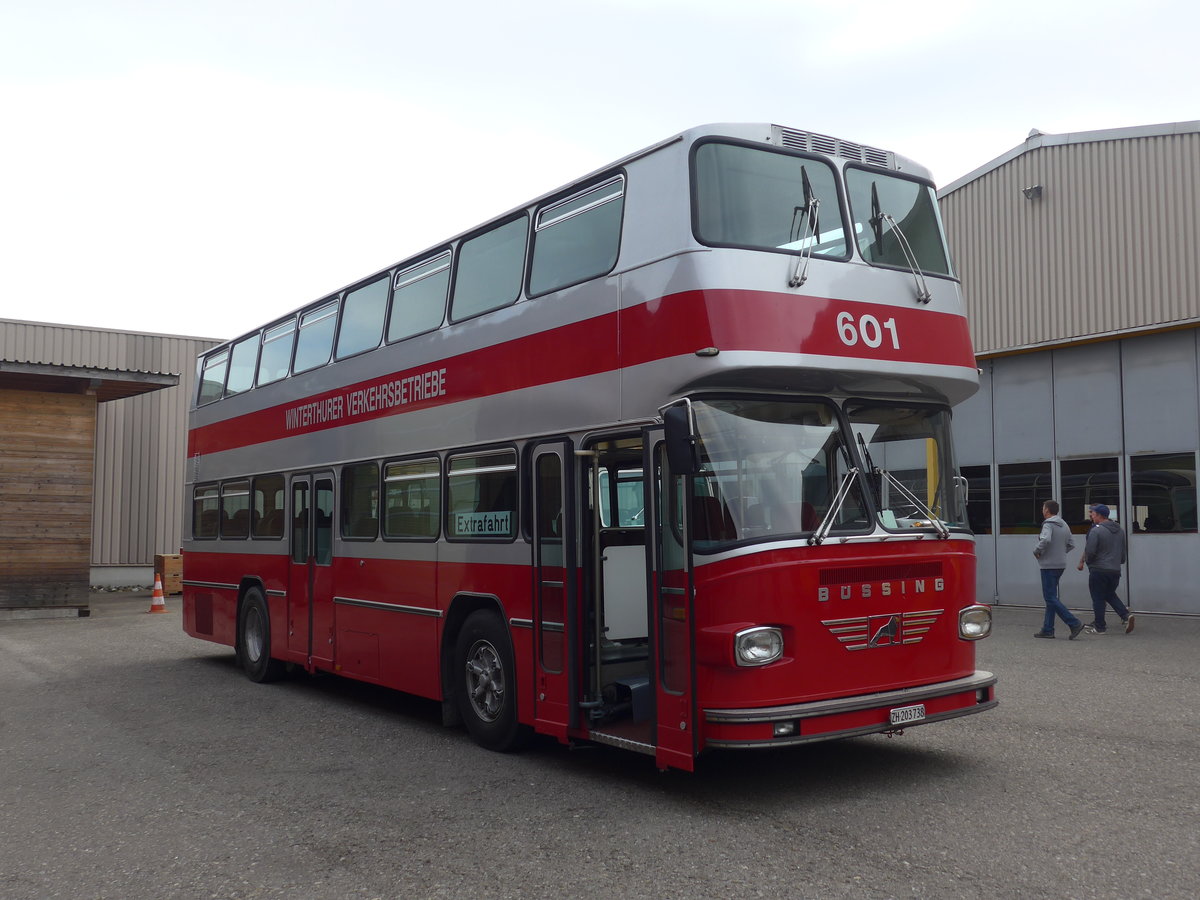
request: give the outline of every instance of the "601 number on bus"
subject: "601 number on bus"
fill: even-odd
[[[900,350],[900,345],[895,318],[889,318],[881,324],[874,315],[864,314],[856,320],[852,313],[844,311],[838,314],[836,321],[838,334],[842,342],[848,346],[853,346],[861,340],[868,348],[879,348],[883,342],[885,331],[890,337],[891,349]]]

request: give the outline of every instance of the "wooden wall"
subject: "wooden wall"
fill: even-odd
[[[87,605],[90,576],[92,511],[97,400],[89,395],[0,389],[0,607]]]

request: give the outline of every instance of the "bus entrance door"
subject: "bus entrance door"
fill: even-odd
[[[656,761],[660,768],[673,767],[693,771],[696,748],[696,718],[693,663],[694,623],[693,584],[689,553],[690,511],[682,499],[686,494],[687,479],[670,472],[662,428],[647,429],[644,471],[648,480],[644,489],[648,500],[651,577],[652,679],[655,686],[656,724],[655,733]]]
[[[534,621],[535,719],[537,730],[567,740],[568,730],[577,726],[578,708],[575,701],[577,688],[578,608],[579,570],[576,556],[575,507],[571,490],[573,453],[570,441],[557,441],[540,444],[533,453],[534,591],[533,616]]]
[[[288,648],[292,653],[302,655],[308,668],[332,663],[333,644],[332,571],[333,503],[333,480],[331,474],[293,476],[291,482],[292,504],[288,598],[287,604]]]

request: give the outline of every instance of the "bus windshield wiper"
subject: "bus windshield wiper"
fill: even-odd
[[[826,539],[849,494],[855,480],[860,473],[859,468],[851,466],[843,476],[833,502],[818,526],[809,538],[809,545],[819,545]]]
[[[820,241],[819,211],[820,201],[813,192],[806,168],[801,166],[804,205],[794,207],[789,242],[800,242],[800,252],[788,283],[789,287],[799,287],[806,282],[808,269],[815,246]],[[803,244],[808,241],[807,249]]]
[[[890,214],[882,212],[879,201],[876,183],[872,182],[871,193],[871,216],[869,220],[880,255],[882,256],[883,224],[887,224],[894,235],[908,266],[914,277],[917,303],[929,303],[932,297],[919,266],[916,256],[905,234],[894,218]]]
[[[927,505],[898,479],[885,469],[875,469],[880,475],[909,503],[926,518],[930,520],[930,523],[938,533],[939,538],[944,539],[949,537],[949,529],[943,521],[932,512]]]
[[[945,539],[950,536],[948,527],[916,495],[886,469],[875,466],[861,432],[857,436],[861,451],[868,466],[869,471],[880,476],[919,512],[928,518],[941,539]],[[877,501],[882,505],[884,497],[880,496]]]
[[[910,504],[927,519],[938,534],[939,539],[947,539],[950,535],[948,526],[918,497],[898,479],[885,469],[878,469],[874,471],[885,479],[891,487],[899,493],[904,500]]]

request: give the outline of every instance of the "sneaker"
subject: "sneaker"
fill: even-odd
[[[1124,630],[1126,634],[1130,633],[1134,630],[1135,622],[1135,617],[1131,612],[1124,621]]]
[[[1078,636],[1081,633],[1085,630],[1085,626],[1081,621],[1075,625],[1070,627],[1070,633],[1069,640],[1075,640]]]
[[[1034,634],[1034,638],[1039,638],[1054,639],[1055,637],[1054,633],[1052,632],[1039,631]]]
[[[1093,624],[1086,627],[1086,630],[1089,634],[1102,635],[1100,636],[1108,634],[1106,629],[1101,629],[1097,627]]]

